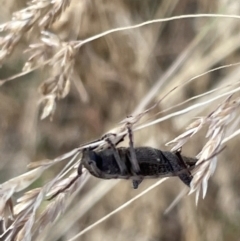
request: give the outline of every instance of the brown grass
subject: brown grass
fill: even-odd
[[[0,72],[0,171],[1,175],[0,210],[4,225],[1,238],[7,240],[155,240],[238,240],[239,206],[237,191],[239,183],[238,145],[239,123],[239,27],[238,4],[237,0],[212,2],[206,1],[79,1],[75,0],[33,1],[27,5],[19,1],[18,5],[10,1],[0,17],[0,61],[2,65]],[[67,184],[76,174],[76,169],[81,158],[82,144],[102,137],[103,133],[110,134],[113,143],[126,134],[126,124],[130,122],[134,131],[134,145],[146,145],[163,149],[166,143],[173,144],[173,151],[183,146],[183,153],[199,159],[190,190],[184,189],[184,194],[196,192],[196,200],[200,202],[196,209],[192,196],[186,196],[165,216],[165,210],[183,188],[177,179],[171,177],[158,187],[163,180],[144,181],[138,190],[133,190],[129,181],[105,181],[93,179],[84,169],[84,175],[69,189],[49,202],[47,198]],[[106,145],[103,139],[96,145]],[[227,149],[218,154],[225,144]],[[127,137],[122,145],[128,145]],[[28,164],[33,170],[25,169]]]

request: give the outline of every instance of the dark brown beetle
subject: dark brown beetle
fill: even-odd
[[[167,177],[178,176],[185,185],[190,186],[192,178],[191,171],[194,167],[198,159],[182,156],[180,151],[175,152],[163,151],[149,147],[140,147],[134,148],[135,157],[140,170],[136,173],[132,160],[131,147],[120,147],[118,148],[110,148],[99,151],[95,151],[90,149],[84,149],[82,154],[82,159],[78,168],[78,175],[74,178],[66,186],[55,193],[50,199],[51,199],[71,186],[82,174],[83,167],[87,169],[92,176],[103,179],[132,179],[133,187],[136,190],[143,179],[151,179]]]
[[[132,179],[134,188],[136,189],[142,180],[146,178],[150,179],[162,177],[178,176],[188,187],[192,179],[192,176],[189,170],[195,165],[197,159],[188,157],[182,156],[180,152],[175,152],[161,151],[161,150],[149,147],[142,147],[134,148],[136,158],[140,168],[140,172],[135,173],[132,166],[130,148],[121,147],[114,149],[108,149],[96,152],[92,150],[84,150],[82,160],[77,172],[80,176],[82,172],[82,167],[84,167],[94,176],[98,178],[105,179]],[[118,155],[121,162],[121,168],[117,163],[115,156]],[[117,151],[117,154],[114,152]]]

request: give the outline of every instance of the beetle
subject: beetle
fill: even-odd
[[[83,149],[82,154],[82,158],[78,167],[78,174],[64,187],[56,192],[49,200],[53,199],[56,196],[70,187],[82,174],[82,169],[86,168],[92,176],[102,179],[131,179],[133,184],[133,188],[137,189],[140,183],[145,179],[151,179],[167,177],[178,176],[185,185],[190,186],[193,177],[192,176],[191,171],[195,166],[197,159],[181,155],[181,149],[176,152],[163,151],[150,147],[136,147],[134,150],[139,167],[139,172],[136,173],[131,160],[131,147],[121,147],[117,148],[109,148],[98,151],[90,149]]]
[[[131,160],[131,152],[130,147],[119,147],[114,150],[110,148],[100,151],[95,151],[86,149],[83,151],[83,155],[82,160],[78,168],[78,175],[80,176],[82,172],[82,168],[85,167],[90,173],[92,175],[98,178],[105,179],[133,179],[133,187],[137,189],[142,180],[146,178],[151,179],[161,177],[178,176],[185,185],[189,186],[192,179],[190,168],[194,166],[198,159],[182,156],[180,151],[175,152],[163,151],[150,147],[140,147],[134,148],[134,153],[135,151],[137,161],[140,168],[140,171],[136,174],[133,168]],[[122,168],[120,168],[116,159],[116,154],[121,161]],[[114,152],[117,151],[117,154]]]

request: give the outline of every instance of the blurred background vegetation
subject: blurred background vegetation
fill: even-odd
[[[0,183],[25,172],[28,162],[56,157],[84,143],[98,138],[139,107],[151,89],[157,91],[150,103],[154,103],[175,86],[210,69],[223,65],[239,62],[240,32],[240,21],[236,19],[206,18],[191,18],[154,24],[131,30],[114,33],[86,44],[78,52],[75,65],[79,78],[72,83],[69,95],[57,103],[57,108],[52,121],[48,119],[40,120],[40,112],[38,104],[40,97],[38,87],[46,77],[46,73],[41,69],[5,84],[0,89]],[[219,157],[219,162],[216,172],[210,180],[207,196],[196,208],[193,195],[186,197],[167,215],[163,215],[164,211],[184,186],[176,177],[167,181],[120,212],[82,236],[77,240],[136,240],[140,241],[207,240],[240,240],[240,198],[239,191],[240,179],[239,150],[238,137],[228,143],[228,147]],[[240,5],[238,0],[221,0],[217,1],[199,0],[172,0],[168,1],[154,0],[121,0],[117,1],[107,0],[72,0],[70,5],[50,30],[66,41],[84,39],[109,29],[137,24],[148,20],[186,14],[209,13],[240,14]],[[112,190],[107,190],[113,181],[101,181],[92,177],[84,188],[54,226],[47,229],[42,240],[67,240],[86,227],[113,210],[155,182],[155,180],[144,181],[138,190],[133,190],[130,181],[120,181]],[[185,114],[136,132],[134,137],[135,145],[147,145],[167,150],[166,143],[182,132],[194,117],[209,114],[219,102],[214,103]],[[152,119],[165,115],[154,116],[159,112],[191,97],[221,86],[239,81],[240,69],[238,66],[219,70],[203,76],[173,92],[148,117]],[[35,38],[31,35],[26,34],[12,54],[2,65],[0,72],[1,80],[21,71],[27,58],[22,52]],[[12,13],[26,6],[26,1],[0,0],[1,6],[0,23],[9,22]],[[205,133],[200,133],[183,147],[183,154],[190,156],[196,155],[204,145]],[[53,177],[60,167],[46,172],[34,185],[40,186]],[[209,96],[190,101],[185,107],[206,100]],[[176,62],[179,68],[170,72]],[[87,210],[82,215],[78,214],[83,210]],[[164,81],[166,73],[171,73]]]

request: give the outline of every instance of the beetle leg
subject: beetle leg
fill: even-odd
[[[175,153],[177,157],[178,164],[182,167],[184,172],[183,174],[179,174],[178,176],[182,181],[182,182],[188,186],[190,186],[190,184],[192,180],[192,178],[193,178],[191,173],[190,170],[189,170],[187,165],[184,161],[181,155],[181,148],[179,151],[178,149]]]
[[[134,149],[133,138],[133,133],[130,125],[128,123],[127,127],[129,138],[129,143],[130,157],[130,161],[132,165],[133,173],[136,177],[132,180],[132,184],[134,189],[137,189],[140,184],[141,183],[143,179],[139,177],[138,176],[140,172],[140,167],[136,157],[136,154]]]
[[[138,189],[138,187],[143,180],[142,178],[140,179],[133,179],[132,181],[133,189]]]
[[[103,176],[101,171],[99,169],[96,164],[96,162],[92,161],[89,163],[91,169],[90,171],[89,169],[90,173],[94,173],[95,176],[99,178],[104,178],[104,176]]]
[[[78,167],[78,171],[77,171],[79,176],[83,175],[82,174],[82,171],[83,165],[81,161]]]
[[[129,142],[130,158],[131,163],[132,165],[133,171],[137,176],[140,172],[140,168],[137,160],[136,155],[134,148],[133,141],[133,133],[130,126],[128,124],[127,128],[129,137]]]
[[[118,151],[115,146],[109,138],[106,139],[106,140],[109,144],[111,148],[113,151],[114,157],[117,163],[119,168],[122,175],[126,175],[127,173],[127,168],[125,164],[121,159],[119,154]]]
[[[178,162],[181,166],[185,168],[187,173],[191,175],[190,171],[188,170],[188,166],[187,165],[184,161],[182,157],[181,152],[182,149],[180,149],[182,148],[178,149],[175,153],[178,158]]]

